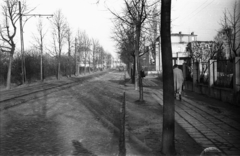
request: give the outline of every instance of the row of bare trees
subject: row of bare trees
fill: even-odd
[[[233,61],[235,57],[239,57],[240,55],[240,12],[239,10],[240,2],[236,1],[235,2],[232,7],[223,11],[222,17],[219,23],[220,24],[220,28],[215,37],[214,36],[214,41],[205,42],[204,44],[206,44],[209,46],[205,47],[201,47],[201,42],[197,43],[194,43],[196,48],[193,53],[191,46],[192,43],[189,43],[187,49],[189,50],[191,57],[194,61],[198,61],[200,60],[203,62],[207,62],[211,59],[215,59],[224,60],[228,59],[232,61]]]
[[[84,68],[84,74],[87,71],[101,69],[105,68],[110,65],[112,57],[104,49],[100,44],[98,40],[94,39],[90,39],[87,34],[83,31],[82,32],[78,31],[76,35],[74,35],[66,18],[61,10],[57,10],[49,21],[50,21],[51,32],[48,32],[46,28],[44,28],[44,22],[41,18],[36,26],[37,32],[33,38],[33,45],[32,49],[39,55],[39,74],[39,78],[42,82],[44,79],[44,68],[46,71],[46,67],[44,67],[44,59],[49,58],[54,58],[56,63],[56,78],[59,79],[62,75],[66,75],[70,76],[74,73],[78,75],[79,73],[79,69]],[[28,11],[26,2],[20,3],[16,0],[4,0],[2,4],[2,14],[3,19],[0,25],[0,49],[1,55],[0,62],[7,62],[8,66],[6,83],[6,88],[9,89],[11,84],[12,68],[12,64],[15,58],[18,58],[15,53],[16,49],[16,35],[18,27],[17,25],[21,15],[27,14],[33,10]],[[24,54],[21,54],[22,60],[26,60]],[[21,65],[25,70],[25,63]],[[20,75],[23,75],[23,71],[21,71]],[[25,79],[21,82],[25,84]],[[25,19],[24,23],[29,19]],[[5,77],[5,75],[1,75],[1,77]]]
[[[143,99],[141,87],[138,87],[140,76],[139,72],[141,71],[140,57],[148,50],[144,49],[146,40],[150,44],[154,54],[156,37],[154,35],[157,30],[156,26],[156,22],[160,22],[160,34],[162,56],[163,78],[163,130],[162,152],[167,155],[175,155],[174,138],[174,101],[172,61],[171,36],[171,0],[163,0],[159,1],[149,0],[123,0],[125,6],[121,13],[116,13],[109,9],[116,18],[115,25],[114,39],[116,40],[121,60],[128,66],[133,65],[131,78],[133,83],[135,83],[135,89],[139,91],[139,101],[143,101]],[[239,2],[235,2],[234,6],[232,11],[226,10],[223,15],[225,15],[220,23],[222,27],[216,38],[217,43],[207,52],[206,57],[210,58],[215,57],[222,57],[222,45],[225,44],[230,48],[230,59],[240,55],[240,21]],[[161,9],[159,12],[158,9],[157,4],[161,4]],[[204,53],[201,52],[201,58]],[[160,18],[160,21],[156,20]]]
[[[15,36],[16,36],[17,28],[16,24],[19,19],[18,1],[16,0],[8,1],[10,0],[4,0],[4,4],[2,6],[3,22],[0,26],[0,30],[1,40],[0,48],[1,52],[6,54],[9,58],[8,70],[7,75],[7,89],[11,88],[10,87],[11,79],[11,73],[13,58],[14,53],[16,48],[16,44],[14,40]],[[22,13],[26,11],[27,7],[25,3],[23,3],[22,6]]]
[[[171,19],[171,0],[162,0],[161,2],[158,0],[123,0],[125,5],[123,13],[119,14],[114,12],[109,9],[116,18],[115,25],[114,39],[117,41],[120,57],[124,63],[128,65],[133,64],[132,73],[132,79],[135,84],[135,90],[139,90],[139,102],[143,101],[143,92],[142,87],[137,86],[139,85],[141,80],[140,73],[141,69],[140,58],[144,53],[147,53],[149,48],[155,48],[156,34],[155,36],[157,30],[156,26],[157,26],[156,22],[160,22],[160,21],[156,19],[161,19],[161,26],[160,32],[162,47],[163,79],[163,119],[162,142],[162,152],[167,155],[175,155],[174,134],[174,100],[173,79],[172,60],[171,37],[170,23]],[[152,47],[145,48],[145,44],[146,42],[150,43]],[[161,5],[161,11],[158,10],[160,3]],[[159,17],[161,14],[161,18]]]
[[[134,68],[133,68],[135,87],[136,91],[138,88],[141,67],[139,59],[146,51],[144,43],[145,43],[152,31],[149,27],[147,23],[151,22],[156,15],[156,4],[160,4],[158,0],[124,0],[125,9],[123,14],[118,14],[111,11],[115,16],[119,26],[116,25],[116,34],[120,35],[116,37],[120,47],[121,57],[128,58],[129,61],[133,61]],[[54,15],[52,21],[52,44],[51,48],[44,48],[48,50],[49,54],[55,57],[57,64],[57,78],[60,78],[61,72],[61,62],[65,47],[67,42],[67,52],[69,59],[73,56],[71,51],[73,43],[75,48],[74,54],[75,62],[75,73],[79,75],[79,66],[84,68],[85,73],[88,66],[89,72],[91,67],[95,70],[100,68],[101,70],[110,64],[111,56],[107,54],[97,40],[89,39],[85,32],[78,31],[74,41],[71,37],[72,34],[64,16],[59,9]],[[172,59],[170,31],[171,0],[162,0],[161,11],[161,34],[163,57],[163,79],[164,83],[163,88],[164,113],[163,130],[163,142],[162,149],[163,153],[170,155],[175,154],[174,143],[174,101],[173,86]],[[19,19],[18,6],[17,0],[5,0],[3,7],[4,22],[0,29],[1,39],[1,52],[5,52],[9,58],[7,80],[7,88],[10,88],[11,78],[11,64],[13,59],[16,46],[14,39],[16,32],[16,23]],[[46,32],[42,31],[41,21],[38,28],[38,39],[37,46],[40,50],[41,61],[40,65],[42,66],[43,62],[44,45],[45,37]],[[139,100],[143,102],[143,92],[139,88]],[[26,8],[25,2],[22,7],[22,14],[25,14]],[[43,80],[42,73],[41,75],[41,80]],[[40,71],[41,72],[43,71],[41,66]]]
[[[135,84],[135,90],[139,90],[139,101],[143,101],[143,94],[141,87],[138,86],[141,79],[139,72],[142,68],[142,65],[140,63],[140,59],[144,54],[148,52],[146,47],[146,43],[155,43],[155,38],[154,40],[152,36],[153,32],[152,26],[153,28],[154,19],[157,15],[159,16],[160,14],[156,14],[156,6],[159,5],[159,1],[153,0],[124,0],[125,7],[122,14],[118,14],[114,12],[109,9],[115,16],[115,29],[113,38],[117,41],[117,45],[119,50],[120,57],[124,63],[126,63],[130,69],[130,64],[133,64],[131,75],[132,82]]]
[[[218,32],[217,36],[215,38],[216,41],[221,44],[225,44],[229,47],[230,53],[229,52],[230,58],[230,59],[234,59],[232,58],[236,57],[240,56],[240,10],[239,12],[240,2],[236,0],[233,6],[230,10],[227,9],[223,12],[223,16],[220,22],[221,28]]]

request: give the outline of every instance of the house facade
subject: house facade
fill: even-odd
[[[175,64],[182,65],[182,64],[190,59],[190,55],[186,48],[188,43],[191,42],[197,41],[197,35],[193,34],[195,33],[193,32],[190,34],[184,34],[181,32],[177,33],[172,33],[171,35],[172,49],[172,53],[173,61],[172,59],[173,64]],[[157,72],[161,72],[162,70],[162,57],[161,46],[161,42],[159,42],[159,36],[156,40],[156,52],[155,56],[154,61],[149,61],[155,63],[155,69]]]

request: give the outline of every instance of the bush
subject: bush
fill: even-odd
[[[70,56],[70,57],[66,55],[62,55],[61,58],[61,71],[63,76],[69,76],[73,74],[74,74],[75,68],[75,62],[74,58]]]
[[[43,77],[44,79],[48,77],[56,76],[57,72],[57,60],[55,58],[48,55],[44,55],[43,58]]]
[[[7,77],[8,63],[8,59],[6,54],[0,53],[0,84],[5,84]]]
[[[27,82],[32,82],[38,80],[40,80],[40,57],[37,52],[32,51],[28,51],[30,52],[25,53],[25,60],[26,74]],[[57,72],[57,62],[56,58],[49,55],[50,54],[45,54],[43,57],[43,77],[44,79],[48,77],[56,76]],[[22,58],[20,54],[18,53],[14,55],[14,58],[12,64],[12,74],[11,83],[20,84],[21,84],[22,80],[22,61],[21,63]],[[63,55],[61,59],[61,72],[63,76],[66,76],[74,74],[75,65],[75,61],[73,57],[68,57],[70,56]],[[0,53],[0,84],[5,84],[7,78],[8,66],[8,57],[6,54]]]

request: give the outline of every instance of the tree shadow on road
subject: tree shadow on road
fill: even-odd
[[[1,148],[0,155],[40,155],[38,154],[45,155],[54,155],[58,154],[59,140],[57,136],[57,124],[53,121],[49,119],[42,120],[42,118],[32,118],[28,117],[30,118],[22,118],[14,119],[12,118],[10,122],[6,125],[4,134],[1,138],[0,146]]]
[[[55,155],[59,154],[60,146],[60,140],[57,134],[58,124],[52,119],[47,117],[47,95],[45,94],[43,98],[36,103],[30,103],[30,107],[26,104],[8,109],[0,112],[1,117],[0,134],[0,155]]]
[[[74,148],[74,152],[71,154],[74,156],[81,156],[79,155],[84,156],[97,156],[91,152],[84,147],[80,141],[76,140],[72,140],[72,144]]]

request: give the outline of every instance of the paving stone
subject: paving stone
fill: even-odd
[[[230,156],[234,155],[238,155],[239,156],[240,154],[240,150],[232,151],[225,151],[227,150],[223,151],[228,155],[232,155]]]
[[[176,121],[189,133],[189,135],[203,147],[216,147],[220,149],[228,155],[236,155],[240,156],[240,122],[238,122],[240,118],[240,114],[233,113],[232,111],[228,110],[223,107],[218,107],[221,111],[221,113],[215,112],[207,106],[213,104],[208,102],[209,97],[204,96],[204,100],[200,99],[196,99],[192,95],[190,100],[187,96],[183,96],[183,101],[179,104],[176,105],[175,109],[177,113],[176,117]],[[220,103],[219,101],[215,103]],[[215,107],[217,106],[212,106]]]

